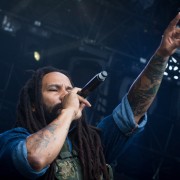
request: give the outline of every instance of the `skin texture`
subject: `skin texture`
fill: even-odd
[[[57,156],[61,149],[67,136],[68,131],[72,121],[77,120],[82,115],[82,111],[85,106],[90,107],[90,103],[85,99],[76,93],[81,90],[78,88],[73,88],[68,78],[64,74],[57,72],[52,72],[47,74],[43,77],[42,84],[42,93],[43,101],[46,111],[55,116],[55,118],[49,120],[49,124],[45,127],[37,132],[28,137],[26,143],[28,154],[28,159],[29,163],[34,170],[39,171],[53,162],[53,161]],[[161,41],[160,45],[155,53],[152,57],[147,65],[142,72],[137,78],[132,85],[128,93],[128,99],[134,115],[135,120],[138,124],[142,117],[148,109],[156,95],[162,80],[163,74],[165,70],[166,65],[168,61],[168,57],[175,52],[176,48],[180,47],[180,29],[176,27],[177,24],[180,18],[180,12],[170,23],[165,31]],[[53,114],[53,108],[58,104],[60,105],[58,110]],[[32,110],[35,111],[37,107],[33,107]]]

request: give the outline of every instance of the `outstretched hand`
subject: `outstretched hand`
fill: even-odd
[[[180,27],[177,26],[177,25],[180,20],[180,11],[175,18],[171,21],[164,33],[162,37],[162,40],[160,45],[157,51],[157,54],[163,57],[168,57],[173,54],[176,50],[176,49],[180,47]]]

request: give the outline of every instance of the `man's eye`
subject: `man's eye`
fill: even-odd
[[[49,91],[57,91],[57,89],[49,89]]]

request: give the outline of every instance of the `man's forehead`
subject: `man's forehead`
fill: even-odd
[[[45,84],[54,83],[63,84],[61,83],[65,84],[64,83],[68,85],[71,85],[70,79],[64,74],[60,72],[49,72],[51,73],[47,73],[46,76],[45,74],[42,80],[43,85],[45,82]]]

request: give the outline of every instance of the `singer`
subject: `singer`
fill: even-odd
[[[43,67],[35,71],[32,76],[22,88],[17,106],[17,118],[15,127],[0,134],[0,179],[41,179],[52,180],[56,179],[73,180],[111,180],[116,178],[113,174],[116,167],[115,161],[119,163],[121,154],[124,149],[137,133],[144,129],[147,119],[146,113],[153,101],[160,86],[169,56],[180,46],[180,29],[176,26],[180,18],[180,12],[171,22],[165,31],[159,46],[147,65],[134,82],[127,93],[122,100],[119,105],[117,105],[109,116],[101,120],[97,127],[93,127],[87,124],[84,108],[92,105],[84,98],[87,94],[83,97],[81,88],[73,87],[71,80],[67,73],[58,69],[51,67]]]

